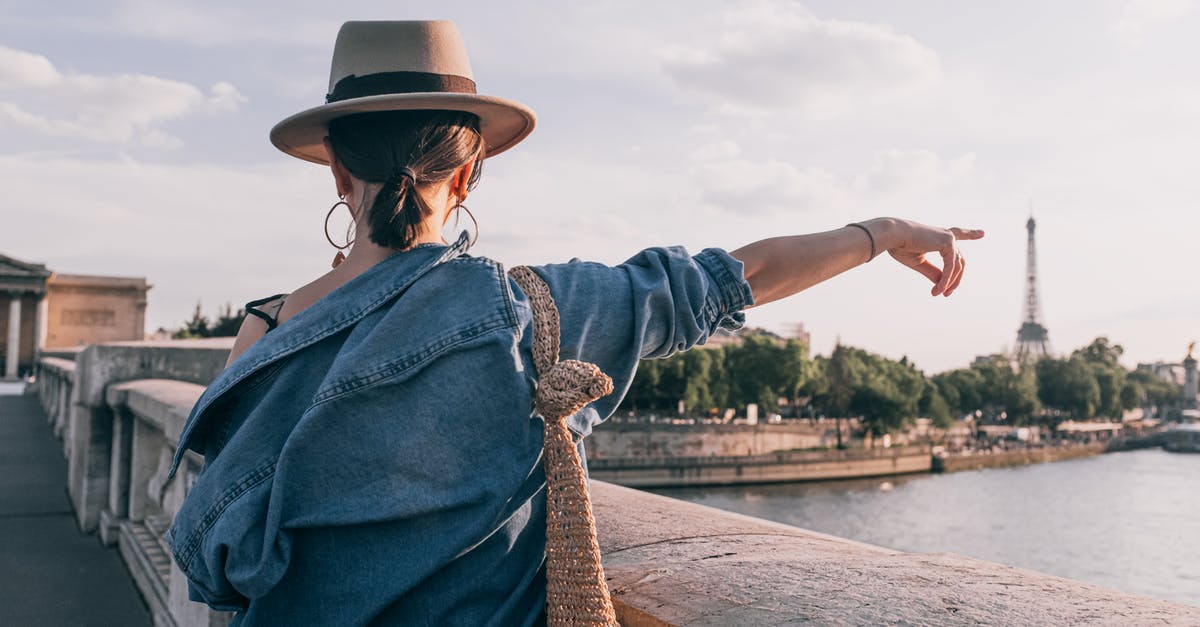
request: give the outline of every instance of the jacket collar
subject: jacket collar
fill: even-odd
[[[452,245],[422,244],[408,250],[395,252],[314,303],[259,339],[211,382],[193,407],[182,431],[167,481],[173,476],[184,454],[191,444],[190,437],[201,423],[203,413],[215,400],[242,380],[267,365],[353,325],[386,302],[402,292],[433,267],[463,254],[470,245],[470,238],[465,230]]]

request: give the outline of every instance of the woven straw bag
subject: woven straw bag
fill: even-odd
[[[580,458],[564,420],[593,401],[614,391],[612,381],[595,364],[574,360],[559,361],[560,337],[559,314],[547,285],[533,270],[525,266],[516,266],[508,272],[526,294],[533,312],[534,330],[533,358],[539,379],[534,401],[535,407],[544,419],[544,467],[547,485],[546,556],[547,589],[546,610],[549,626],[618,626],[602,567],[593,514]]]

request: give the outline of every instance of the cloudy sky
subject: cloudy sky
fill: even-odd
[[[145,276],[151,283],[147,329],[179,326],[199,300],[207,310],[293,289],[326,271],[333,252],[322,234],[322,220],[336,196],[328,170],[278,154],[266,138],[275,121],[323,101],[336,28],[346,19],[454,19],[464,32],[480,91],[524,101],[539,113],[539,128],[522,145],[486,164],[483,182],[469,203],[483,230],[474,252],[517,265],[581,258],[618,263],[648,245],[734,248],[763,237],[825,230],[879,214],[987,230],[986,239],[964,245],[969,264],[963,286],[950,298],[930,298],[927,280],[885,258],[798,295],[748,312],[750,324],[781,330],[800,321],[811,330],[815,352],[827,353],[836,339],[894,357],[908,356],[929,373],[965,365],[975,356],[1011,347],[1020,322],[1027,219],[1031,205],[1037,219],[1044,317],[1055,349],[1066,352],[1104,334],[1127,347],[1126,362],[1181,358],[1188,340],[1200,337],[1198,149],[1200,145],[1200,3],[1189,0],[1081,0],[1057,2],[864,1],[482,2],[165,2],[0,2],[0,252],[63,272]]]

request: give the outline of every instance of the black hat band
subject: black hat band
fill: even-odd
[[[355,98],[380,95],[411,93],[434,93],[438,92],[472,94],[476,93],[475,81],[465,77],[454,75],[407,71],[397,71],[370,74],[362,76],[353,75],[343,78],[336,83],[333,91],[326,96],[326,104]]]

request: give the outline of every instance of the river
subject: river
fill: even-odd
[[[1170,453],[1153,449],[1101,455],[1084,459],[1021,467],[867,480],[749,486],[654,489],[656,493],[889,548],[913,552],[952,552],[1200,607],[1200,455]]]

